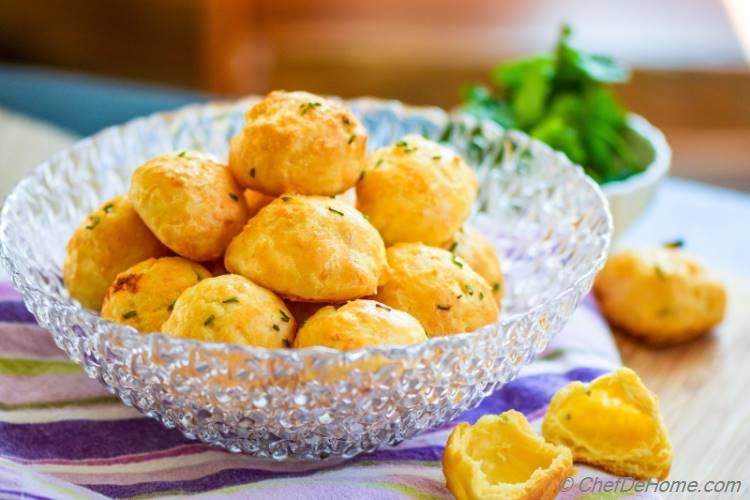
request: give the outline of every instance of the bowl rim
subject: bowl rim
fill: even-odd
[[[641,115],[633,113],[627,113],[627,126],[634,132],[642,138],[652,147],[654,154],[652,161],[642,171],[622,179],[603,183],[599,186],[607,196],[620,196],[630,192],[640,190],[654,184],[668,174],[671,165],[672,151],[662,131],[656,127]]]
[[[36,287],[23,285],[17,267],[7,254],[6,229],[9,208],[22,186],[40,176],[50,164],[71,152],[83,149],[109,134],[128,128],[135,128],[150,121],[159,119],[168,122],[196,114],[215,117],[261,100],[262,95],[248,95],[236,100],[223,100],[190,104],[174,110],[162,111],[131,119],[123,123],[107,127],[94,134],[83,138],[36,166],[14,186],[3,201],[0,213],[0,258],[14,285],[21,293],[26,303],[28,289],[42,295],[60,309],[75,311],[96,327],[96,333],[88,339],[98,338],[105,332],[126,338],[196,347],[205,353],[214,350],[227,353],[238,353],[259,358],[277,356],[287,359],[325,358],[330,362],[348,364],[366,358],[379,355],[391,360],[417,357],[425,350],[442,349],[447,350],[462,345],[469,336],[486,335],[503,326],[512,324],[574,293],[581,285],[595,276],[606,261],[613,234],[613,220],[608,201],[600,185],[586,175],[582,167],[573,163],[566,155],[518,130],[506,129],[491,120],[477,118],[460,111],[448,112],[436,106],[409,105],[397,100],[372,97],[362,97],[346,99],[335,96],[326,96],[350,107],[387,107],[401,116],[420,115],[442,123],[459,116],[466,121],[487,128],[500,135],[505,134],[526,144],[527,149],[547,155],[556,160],[563,169],[567,169],[590,189],[602,207],[605,217],[604,244],[590,268],[575,279],[565,289],[520,313],[502,316],[498,320],[473,331],[429,338],[424,342],[408,345],[379,345],[344,351],[321,346],[298,348],[269,348],[230,343],[204,341],[173,336],[160,332],[141,333],[132,327],[103,319],[99,314],[80,305],[77,301],[49,294]]]

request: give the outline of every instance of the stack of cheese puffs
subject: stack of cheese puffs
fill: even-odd
[[[79,225],[69,242],[63,268],[64,282],[72,297],[109,320],[126,324],[144,333],[161,331],[179,337],[275,348],[321,346],[344,350],[384,344],[413,344],[431,337],[471,331],[498,320],[504,281],[494,245],[466,223],[477,192],[477,178],[460,156],[445,146],[412,134],[367,156],[367,131],[344,106],[311,93],[274,91],[247,111],[244,129],[230,141],[228,166],[199,151],[176,151],[153,158],[134,170],[128,194],[105,202]]]

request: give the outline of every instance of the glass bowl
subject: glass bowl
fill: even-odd
[[[243,112],[258,98],[254,97],[235,102],[191,106],[175,112],[158,114],[104,130],[50,159],[17,185],[4,204],[0,224],[0,257],[39,325],[49,330],[58,346],[127,404],[194,439],[271,460],[311,460],[347,458],[401,441],[457,417],[517,375],[519,369],[547,345],[549,338],[561,329],[590,287],[606,256],[612,230],[611,217],[601,190],[577,167],[545,145],[519,133],[461,114],[450,115],[438,109],[409,107],[396,102],[361,99],[346,102],[369,131],[369,148],[391,143],[406,133],[419,133],[449,144],[475,168],[482,186],[471,222],[495,241],[503,263],[506,293],[500,320],[473,332],[432,339],[419,345],[369,348],[345,352],[325,348],[269,349],[192,341],[159,334],[139,334],[133,329],[104,320],[69,297],[61,280],[61,264],[67,242],[77,224],[104,200],[127,191],[131,170],[158,153],[194,148],[225,158],[229,139],[243,126]]]

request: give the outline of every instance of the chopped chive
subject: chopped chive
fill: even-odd
[[[501,288],[501,283],[499,282],[494,282],[492,286],[493,292],[496,292],[500,290]]]
[[[110,203],[110,204],[105,205],[103,208],[104,212],[109,214],[110,212],[111,214],[114,208],[114,205]]]
[[[344,116],[342,118],[342,122],[344,125],[348,125],[352,122],[351,121],[348,117]]]
[[[450,252],[453,253],[454,253],[457,248],[458,244],[459,243],[454,241],[451,245],[449,249]]]
[[[287,202],[291,200],[291,197],[289,196],[281,196],[281,200],[285,202]]]
[[[592,392],[591,389],[587,389],[585,392],[585,393],[587,396],[591,396]]]
[[[571,420],[572,416],[571,413],[566,413],[565,417],[567,421],[568,420]]]
[[[352,144],[357,137],[357,134],[351,134],[348,141],[348,144]]]
[[[281,318],[283,322],[289,322],[290,320],[290,318],[283,310],[279,310],[280,314],[281,314]]]
[[[214,321],[215,320],[215,316],[212,314],[204,321],[203,325],[206,326],[207,326],[211,325]]]
[[[331,207],[328,207],[328,210],[332,212],[337,214],[338,215],[342,216],[346,215],[342,212]]]
[[[453,264],[460,268],[463,268],[463,263],[458,259],[456,255],[454,255],[453,254],[452,259]]]
[[[256,174],[256,168],[254,167],[250,169],[249,173],[252,178],[255,178]]]
[[[273,324],[272,328],[276,331],[280,331],[280,328],[278,324]]]
[[[289,348],[291,347],[291,342],[286,338],[282,340],[284,347]]]
[[[680,239],[676,239],[676,240],[671,241],[664,244],[665,247],[670,248],[681,248],[685,245],[684,240]]]
[[[95,228],[100,222],[100,217],[95,215],[90,217],[90,223],[85,226],[86,229],[91,230]]]
[[[391,311],[392,310],[391,308],[387,306],[376,302],[375,305],[376,308],[383,309],[387,311]]]
[[[175,301],[173,301],[167,306],[167,310],[170,312],[172,312],[174,308],[175,304]]]
[[[401,140],[396,143],[397,147],[401,148],[404,153],[409,153],[413,152],[417,150],[417,148],[418,147],[410,145],[407,141]]]
[[[222,301],[222,303],[226,303],[224,304],[231,303],[238,303],[239,301],[237,297],[236,296],[232,296]]]
[[[460,300],[463,296],[462,294],[458,294],[457,296],[456,294],[456,298]]]
[[[451,306],[449,305],[443,305],[439,304],[435,307],[440,310],[446,311],[451,309]]]
[[[666,275],[664,271],[660,266],[656,265],[654,267],[654,271],[656,275],[659,279],[665,280],[667,276]]]
[[[437,155],[432,157],[432,160],[437,161],[441,159],[442,157],[439,155]]]
[[[230,192],[229,195],[230,198],[236,202],[240,199],[239,198],[238,195],[232,192]]]
[[[384,159],[381,158],[375,163],[374,168],[377,168],[383,164],[384,160]]]
[[[484,293],[480,291],[479,295],[479,299],[482,300],[483,300],[485,296],[484,297]]]
[[[359,180],[360,182],[365,178],[366,172],[365,170],[362,170],[359,176],[358,182]]]
[[[470,295],[474,295],[474,290],[471,284],[467,283],[465,284],[465,288],[468,294]]]
[[[505,414],[501,414],[499,417],[502,423],[508,423],[509,421],[509,419],[507,415]]]
[[[299,111],[300,115],[304,116],[310,110],[321,106],[321,102],[306,102],[299,105]]]
[[[137,312],[134,310],[130,310],[123,314],[122,317],[124,319],[129,319],[137,316]]]
[[[195,271],[195,275],[198,282],[202,281],[203,277],[202,276],[196,269]]]
[[[187,152],[185,151],[181,151],[178,155],[178,157],[182,158],[186,156]]]

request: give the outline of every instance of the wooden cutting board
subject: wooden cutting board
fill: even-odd
[[[693,498],[750,498],[750,277],[735,277],[723,276],[728,292],[728,306],[725,320],[712,334],[680,346],[662,349],[651,349],[624,335],[616,335],[624,364],[637,372],[647,386],[659,396],[662,410],[674,449],[674,460],[669,479],[680,480],[743,480],[741,494],[712,496],[702,493]]]

